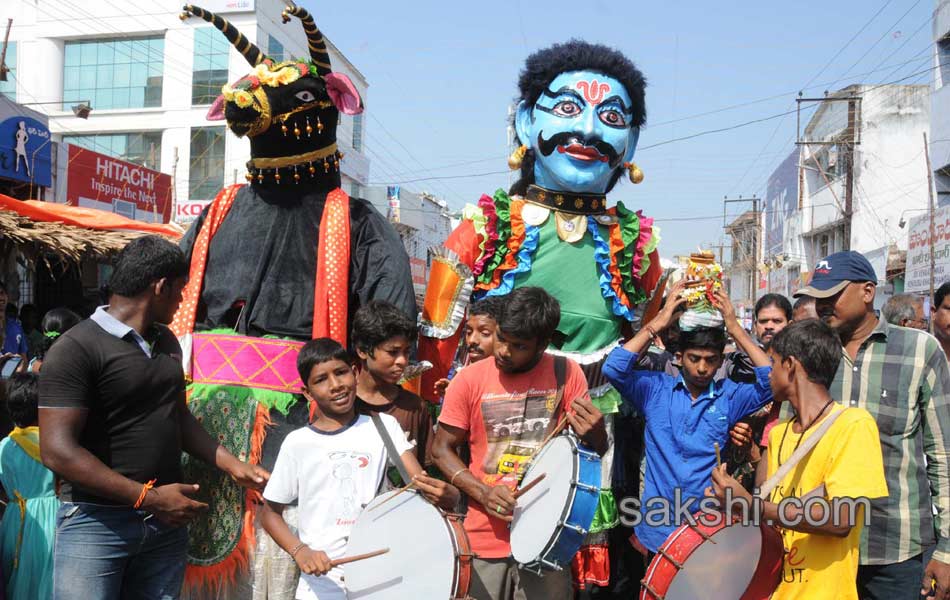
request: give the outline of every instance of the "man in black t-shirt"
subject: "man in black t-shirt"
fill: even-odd
[[[242,486],[262,489],[269,474],[259,467],[242,463],[208,435],[187,408],[180,347],[174,335],[163,323],[170,322],[181,300],[189,265],[179,247],[161,238],[147,235],[128,244],[118,255],[110,282],[110,303],[63,335],[46,356],[41,374],[39,411],[42,461],[61,481],[54,556],[54,600],[135,598],[171,600],[179,597],[185,570],[187,542],[186,524],[207,505],[192,499],[199,486],[182,484],[181,457],[182,450],[221,469]]]

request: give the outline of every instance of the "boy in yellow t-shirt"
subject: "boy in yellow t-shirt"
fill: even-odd
[[[771,597],[772,600],[857,600],[856,580],[860,537],[869,503],[866,499],[887,496],[878,430],[874,419],[864,409],[843,407],[834,402],[828,391],[841,359],[841,343],[828,326],[817,320],[795,322],[775,337],[769,351],[773,364],[770,382],[776,402],[788,401],[795,410],[796,416],[775,426],[770,433],[766,460],[767,472],[759,471],[758,485],[773,475],[810,436],[833,414],[841,413],[815,447],[785,477],[759,507],[763,520],[777,525],[782,533],[786,551],[781,582]],[[726,502],[726,489],[732,489],[732,498],[751,502],[751,497],[723,468],[713,470],[713,485],[706,492]],[[810,515],[806,515],[803,497],[817,497],[808,507]]]

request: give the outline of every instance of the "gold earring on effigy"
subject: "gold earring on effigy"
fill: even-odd
[[[511,154],[508,160],[508,165],[511,170],[516,170],[520,169],[528,148],[526,145],[521,145]]]
[[[631,162],[627,162],[622,165],[628,170],[628,176],[630,180],[633,184],[637,184],[641,183],[644,179],[644,173],[635,163]]]

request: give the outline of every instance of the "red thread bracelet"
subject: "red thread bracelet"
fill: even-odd
[[[139,509],[143,503],[149,490],[152,489],[157,480],[153,479],[142,485],[143,487],[139,497],[133,506],[134,509]]]

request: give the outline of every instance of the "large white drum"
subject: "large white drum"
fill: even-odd
[[[446,515],[413,490],[386,501],[398,492],[394,491],[376,497],[361,513],[351,532],[346,549],[346,556],[354,556],[389,547],[389,552],[379,556],[343,565],[345,585],[348,599],[375,600],[445,599],[466,598],[470,581],[472,553],[464,530],[458,517]]]

